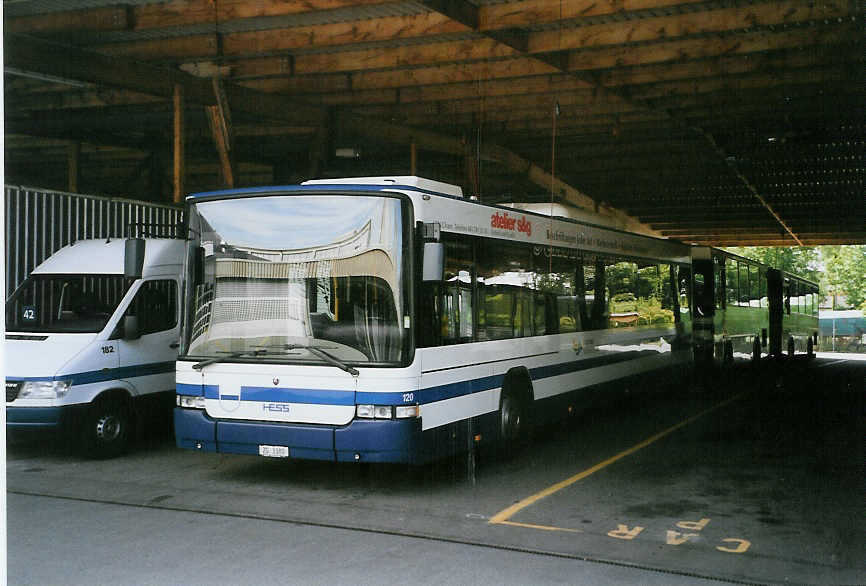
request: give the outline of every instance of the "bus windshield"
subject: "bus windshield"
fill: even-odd
[[[408,319],[403,278],[402,253],[405,240],[401,199],[380,196],[300,195],[265,195],[193,203],[189,217],[190,235],[199,248],[189,284],[183,354],[211,362],[220,360],[305,362],[332,364],[396,364],[405,359]]]
[[[6,304],[6,330],[13,332],[91,333],[101,332],[113,314],[128,287],[128,283],[122,275],[31,275]]]

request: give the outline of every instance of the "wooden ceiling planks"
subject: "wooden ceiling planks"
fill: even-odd
[[[10,4],[5,20],[6,34],[27,33],[120,59],[128,70],[112,79],[101,56],[87,61],[87,71],[43,67],[41,82],[6,71],[7,126],[37,136],[79,140],[90,118],[95,122],[112,107],[126,104],[150,109],[165,120],[167,92],[184,72],[225,77],[239,136],[267,138],[254,147],[239,139],[239,162],[274,161],[319,143],[321,123],[331,128],[330,145],[350,143],[396,160],[367,162],[368,169],[402,171],[400,149],[417,142],[421,161],[437,152],[432,170],[460,179],[468,153],[482,156],[481,180],[537,200],[560,178],[572,203],[626,216],[619,208],[658,228],[667,216],[680,214],[683,224],[667,234],[688,239],[735,237],[733,230],[711,231],[689,210],[708,205],[719,223],[729,214],[745,230],[754,228],[753,240],[803,242],[832,237],[820,222],[800,222],[793,201],[820,215],[822,201],[845,206],[849,216],[866,221],[863,193],[863,60],[863,6],[845,1],[696,2],[684,0],[627,0],[587,4],[554,0],[483,1],[435,0],[404,2],[329,0],[267,2],[190,0],[26,14]],[[218,157],[206,140],[196,138],[187,153],[200,162],[195,179],[207,181],[207,168],[219,179]],[[165,148],[157,124],[148,133],[129,132],[134,147],[153,152]],[[840,134],[847,137],[833,160],[814,156],[817,145],[828,144]],[[181,78],[192,87],[193,103],[207,103],[209,80]],[[550,177],[554,103],[558,103],[556,177]],[[99,134],[116,147],[136,119]],[[352,166],[331,157],[329,174],[365,168],[363,159]],[[863,240],[862,229],[842,224],[852,240]],[[760,149],[775,140],[787,140],[785,150]],[[192,134],[202,134],[202,120],[192,117]],[[16,60],[13,46],[13,69],[27,69],[29,62]],[[664,210],[647,216],[641,202]],[[658,190],[671,194],[663,207]],[[147,79],[156,66],[162,79]],[[260,166],[248,178],[262,179]],[[804,175],[813,188],[803,193]],[[804,173],[792,174],[799,161]],[[79,120],[63,122],[64,113]]]

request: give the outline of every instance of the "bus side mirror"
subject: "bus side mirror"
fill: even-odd
[[[444,256],[445,258],[444,244],[437,242],[428,242],[424,244],[422,272],[422,280],[426,282],[435,282],[442,281],[444,276]]]
[[[138,238],[129,238],[125,242],[124,277],[131,279],[136,279],[141,278],[143,272],[143,268],[145,253],[145,240]]]
[[[123,319],[123,339],[130,341],[139,339],[141,336],[139,329],[139,325],[138,316],[126,315]]]

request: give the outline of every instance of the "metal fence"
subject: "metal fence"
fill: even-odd
[[[41,189],[6,185],[5,190],[5,241],[6,253],[5,276],[7,299],[36,266],[57,250],[72,242],[88,238],[123,238],[129,236],[148,236],[177,237],[181,235],[183,212],[180,207],[137,201],[60,192]]]

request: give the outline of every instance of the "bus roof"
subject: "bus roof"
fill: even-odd
[[[187,200],[227,197],[239,197],[269,193],[290,193],[319,192],[330,187],[357,192],[375,192],[400,190],[452,197],[463,198],[462,190],[459,186],[415,176],[385,176],[381,177],[359,177],[349,178],[308,180],[299,185],[268,186],[222,190],[194,193],[187,196]]]

